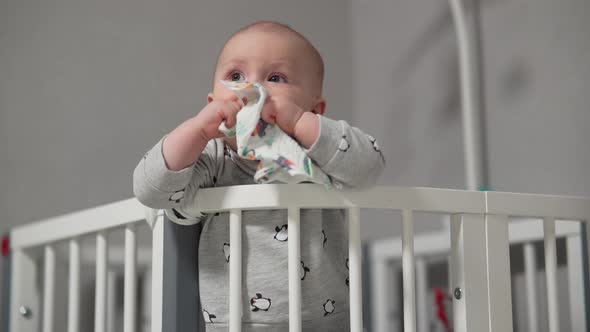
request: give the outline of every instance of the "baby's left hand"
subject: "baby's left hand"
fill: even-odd
[[[294,137],[296,124],[304,113],[304,110],[287,97],[281,96],[269,96],[266,101],[261,114],[262,119],[268,123],[277,125],[287,134],[292,137]]]

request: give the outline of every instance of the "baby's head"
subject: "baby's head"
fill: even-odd
[[[320,54],[306,38],[291,28],[281,23],[262,21],[250,25],[240,30],[231,36],[223,48],[218,58],[214,78],[213,92],[208,95],[209,102],[215,99],[228,99],[234,94],[221,84],[219,80],[259,82],[265,86],[269,96],[279,95],[288,97],[305,111],[323,114],[325,107],[325,102],[322,96],[322,89],[324,70],[324,65]]]

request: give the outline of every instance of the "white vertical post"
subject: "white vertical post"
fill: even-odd
[[[451,219],[451,241],[453,288],[453,319],[455,332],[490,332],[489,314],[488,291],[485,227],[484,215],[472,214],[454,214]]]
[[[136,332],[137,303],[137,245],[135,225],[128,225],[125,230],[125,263],[124,286],[124,332]]]
[[[403,288],[404,328],[404,332],[416,332],[416,302],[415,279],[415,267],[414,246],[413,213],[409,210],[403,210],[402,230],[403,234],[402,241]]]
[[[79,332],[79,323],[80,315],[79,311],[80,303],[80,245],[78,239],[71,239],[69,243],[69,279],[68,283],[69,287],[68,294],[68,332]]]
[[[151,309],[152,298],[151,294],[152,290],[152,275],[151,268],[147,267],[149,268],[142,274],[141,282],[142,292],[141,292],[143,299],[141,303],[141,307],[140,326],[139,330],[143,332],[151,331],[151,320],[152,322],[151,313],[152,307]]]
[[[545,259],[545,266],[547,286],[548,306],[549,332],[559,332],[559,305],[557,293],[557,276],[556,272],[557,268],[556,240],[555,229],[555,219],[547,217],[543,219],[544,231]]]
[[[486,249],[487,264],[488,288],[490,331],[509,332],[513,331],[511,288],[511,278],[509,248],[508,217],[499,215],[485,215]]]
[[[569,284],[570,314],[572,331],[587,331],[587,325],[585,314],[585,302],[583,289],[584,289],[582,255],[582,246],[581,237],[578,235],[568,236],[566,241],[567,249],[567,261]]]
[[[536,257],[534,243],[530,242],[525,242],[523,246],[525,273],[526,296],[527,300],[527,307],[528,329],[529,332],[539,332],[537,307],[536,284],[536,273],[537,269],[536,262]]]
[[[391,323],[390,309],[392,305],[392,294],[396,294],[393,290],[397,284],[397,277],[396,273],[390,273],[388,267],[387,260],[382,257],[376,257],[371,265],[372,269],[371,277],[372,279],[371,285],[373,302],[372,309],[372,320],[375,332],[388,332],[394,330],[394,328]]]
[[[418,257],[416,260],[416,278],[417,310],[417,332],[429,332],[428,300],[428,282],[427,265],[426,261],[424,257]]]
[[[362,265],[361,258],[360,218],[360,208],[351,208],[348,210],[349,220],[349,275],[350,297],[350,316],[351,332],[363,332],[362,302],[362,290],[361,269]]]
[[[301,289],[300,270],[301,266],[300,249],[300,209],[293,207],[288,207],[288,261],[289,283],[289,332],[301,332],[302,328],[301,315]]]
[[[383,290],[388,292],[383,294],[387,299],[387,304],[384,319],[386,319],[387,332],[399,329],[402,325],[403,298],[400,302],[399,292],[400,278],[400,264],[394,264],[390,261],[385,266],[387,273],[384,277],[389,279],[386,279],[387,288]]]
[[[37,279],[38,267],[37,263],[33,257],[20,248],[12,250],[12,257],[10,297],[10,331],[39,331],[40,321],[40,295],[38,291]]]
[[[164,221],[162,216],[156,218],[156,220],[152,222],[152,265],[151,270],[152,272],[151,281],[151,332],[163,332],[163,303],[164,293],[163,289],[164,261]]]
[[[44,294],[43,299],[43,332],[52,332],[53,330],[54,315],[55,281],[55,266],[56,262],[55,251],[52,245],[46,245],[44,248],[44,286],[43,290]]]
[[[241,300],[242,296],[241,292],[242,282],[242,231],[241,210],[230,210],[230,217],[230,274],[229,287],[230,297],[229,332],[240,332],[241,328],[242,304]]]
[[[99,232],[96,236],[96,278],[95,301],[95,332],[106,332],[106,321],[107,277],[107,267],[108,255],[106,234],[103,232]]]
[[[106,327],[107,332],[115,332],[116,318],[116,274],[114,270],[109,269],[107,273],[107,307],[106,305],[107,313],[107,322]]]

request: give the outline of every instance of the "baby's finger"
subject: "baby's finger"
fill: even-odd
[[[232,109],[236,111],[235,112],[239,111],[243,106],[243,104],[242,104],[237,96],[234,96],[228,100],[227,101],[227,102]]]
[[[236,120],[237,113],[241,107],[236,107],[238,108],[229,108],[224,111],[224,117],[225,123],[227,128],[231,128],[234,127],[237,121]]]

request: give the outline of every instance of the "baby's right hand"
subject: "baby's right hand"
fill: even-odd
[[[198,122],[202,137],[207,141],[216,138],[224,137],[224,134],[218,129],[221,123],[224,122],[227,128],[231,128],[235,126],[237,113],[241,110],[242,106],[237,96],[233,96],[232,98],[224,100],[213,100],[198,113],[195,119]]]

